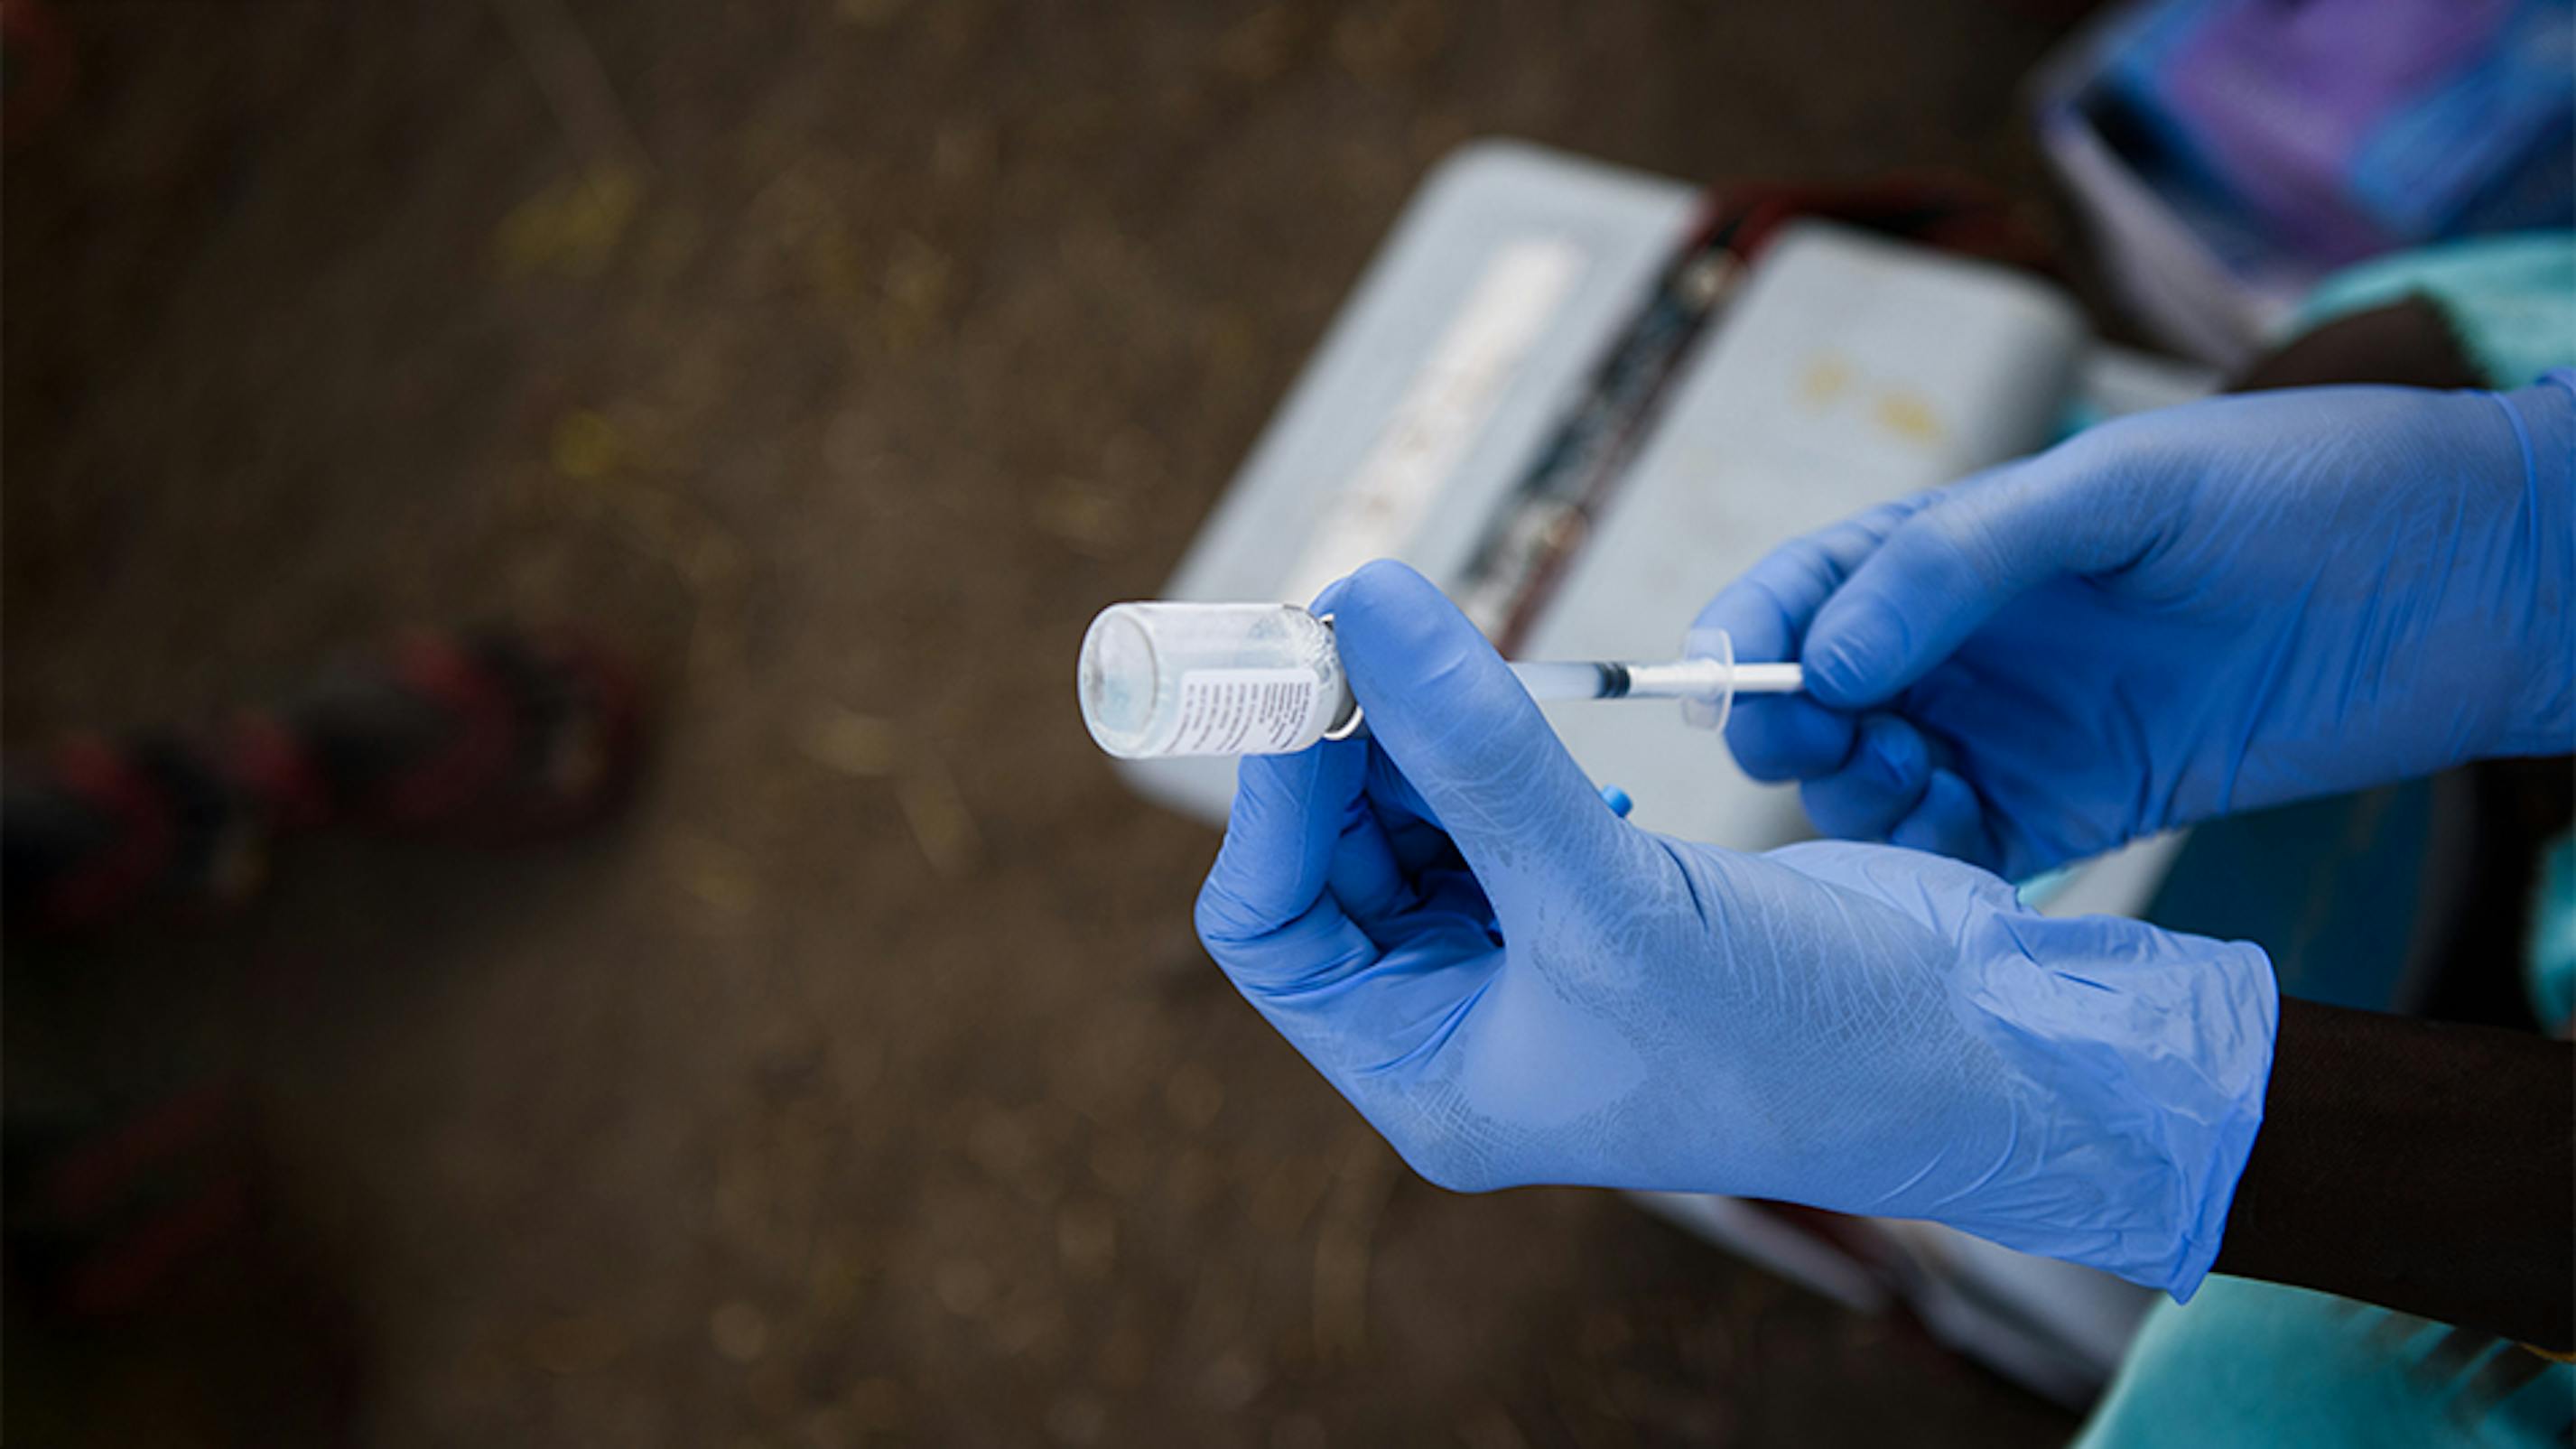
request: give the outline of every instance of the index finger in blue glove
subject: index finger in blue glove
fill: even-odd
[[[1383,828],[1402,868],[1413,876],[1441,866],[1464,866],[1455,846],[1427,802],[1381,748],[1370,751],[1366,785],[1368,803]]]
[[[1239,766],[1237,790],[1223,845],[1197,900],[1196,925],[1202,941],[1221,967],[1249,990],[1296,985],[1366,965],[1376,955],[1373,943],[1331,889],[1340,842],[1366,770],[1366,746],[1353,740],[1289,755],[1246,757]]]
[[[1992,870],[2000,869],[2004,858],[1982,804],[1964,778],[1952,770],[1935,768],[1912,811],[1887,831],[1886,838],[1889,844],[1945,856]]]
[[[1846,765],[1832,773],[1808,780],[1801,786],[1801,799],[1812,822],[1826,835],[1855,840],[1882,840],[1921,803],[1933,776],[1932,756],[1918,730],[1895,715],[1876,713],[1862,717],[1858,743]]]
[[[1896,501],[1778,547],[1712,599],[1699,613],[1685,639],[1684,654],[1698,656],[1716,653],[1715,630],[1725,630],[1739,661],[1778,661],[1798,658],[1810,619],[1843,582],[1925,500],[1921,497]],[[1856,738],[1852,719],[1798,696],[1751,696],[1737,700],[1727,726],[1726,739],[1740,766],[1755,780],[1778,781],[1818,777],[1838,769],[1850,758]],[[1684,705],[1685,720],[1704,727],[1715,713],[1694,701]]]
[[[1816,610],[1801,649],[1809,694],[1833,709],[1863,709],[1885,703],[1923,676],[2015,597],[2054,576],[2114,571],[2152,550],[2160,535],[2156,511],[2170,506],[2175,490],[2143,486],[2121,468],[2121,424],[2113,422],[2032,458],[1989,470],[1927,496]]]

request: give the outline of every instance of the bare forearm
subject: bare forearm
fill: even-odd
[[[2413,1020],[2284,999],[2263,1129],[2237,1188],[2217,1271],[2316,1289],[2497,1333],[2560,1352],[2576,1346],[2576,1047],[2520,1032]]]

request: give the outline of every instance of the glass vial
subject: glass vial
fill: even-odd
[[[1078,692],[1086,725],[1103,750],[1122,759],[1292,753],[1348,731],[1358,711],[1335,647],[1330,625],[1297,605],[1151,602],[1115,604],[1096,617],[1083,639],[1078,670]]]

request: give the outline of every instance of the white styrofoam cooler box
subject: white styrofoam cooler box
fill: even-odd
[[[1445,587],[1454,584],[1488,521],[1691,226],[1694,189],[1511,143],[1480,143],[1446,162],[1425,184],[1176,573],[1164,598],[1306,602],[1315,585],[1378,555],[1402,558]],[[1798,224],[1771,245],[1672,386],[1659,421],[1520,652],[1529,657],[1670,657],[1699,606],[1779,541],[2044,444],[2075,380],[2086,334],[2072,306],[2043,283],[2016,273],[1826,224]],[[1674,705],[1555,706],[1550,717],[1588,772],[1631,793],[1640,825],[1736,848],[1765,848],[1806,834],[1792,790],[1757,786],[1737,772],[1718,738],[1684,728]],[[1187,814],[1222,822],[1232,790],[1230,760],[1170,760],[1123,764],[1136,789]]]

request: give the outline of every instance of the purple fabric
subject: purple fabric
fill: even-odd
[[[2531,82],[2535,58],[2514,51],[2565,33],[2559,0],[2189,0],[2155,11],[2110,60],[2108,79],[2154,119],[2207,184],[2256,215],[2280,241],[2322,263],[2342,263],[2424,238],[2498,172],[2521,163],[2555,102]]]

